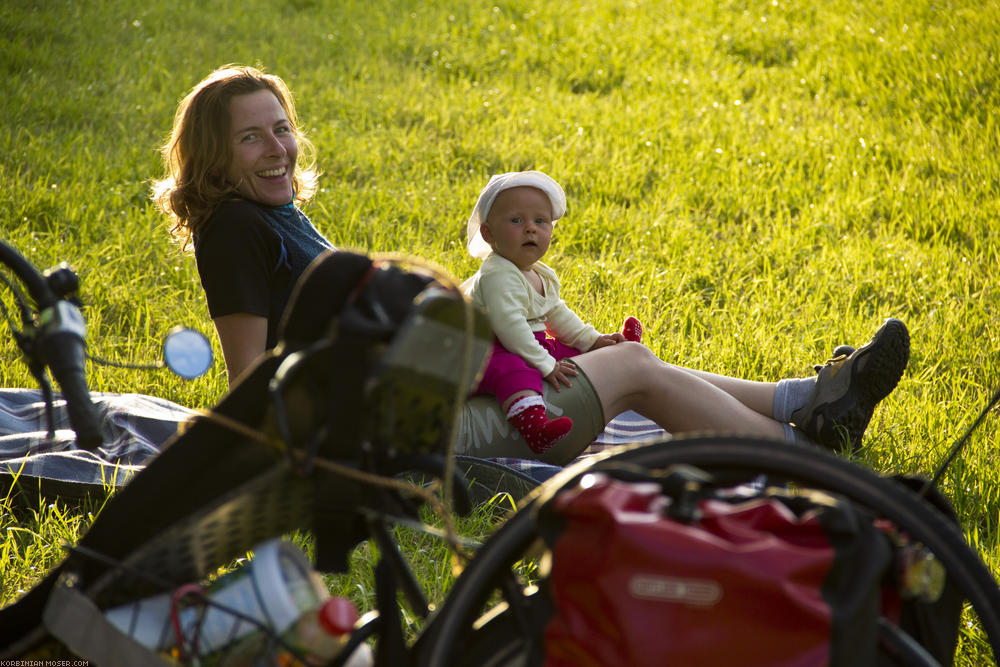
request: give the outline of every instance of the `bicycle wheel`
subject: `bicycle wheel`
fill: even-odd
[[[932,505],[901,484],[824,451],[766,439],[706,436],[621,448],[596,461],[572,467],[546,484],[538,497],[550,497],[588,471],[623,466],[650,470],[681,463],[693,465],[720,476],[739,480],[762,474],[840,495],[887,520],[929,549],[943,566],[953,587],[970,604],[989,640],[995,657],[1000,653],[1000,590],[995,579],[955,525]],[[512,594],[512,565],[522,557],[536,538],[536,527],[530,505],[513,516],[483,547],[457,582],[430,627],[424,646],[420,646],[421,664],[473,664],[468,658],[474,656],[479,664],[521,664],[535,647],[538,619],[532,615],[536,607],[532,594]],[[504,591],[508,602],[482,616],[478,615],[496,590]],[[910,664],[928,664],[925,656],[908,660]]]

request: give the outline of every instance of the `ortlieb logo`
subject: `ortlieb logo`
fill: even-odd
[[[650,600],[657,600],[680,603],[695,606],[711,606],[717,603],[722,596],[722,590],[718,583],[710,580],[676,578],[644,574],[640,574],[632,577],[629,582],[629,591],[633,597]]]

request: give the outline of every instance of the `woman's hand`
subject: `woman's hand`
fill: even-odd
[[[594,350],[626,341],[626,339],[622,333],[614,333],[610,334],[601,334],[589,350]]]
[[[556,362],[555,369],[543,378],[554,387],[557,392],[561,390],[560,384],[564,384],[567,388],[572,386],[569,378],[577,376],[578,372],[573,362],[568,359],[564,359]]]

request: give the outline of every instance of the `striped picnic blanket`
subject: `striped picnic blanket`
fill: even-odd
[[[92,393],[92,399],[102,415],[104,445],[92,451],[78,449],[70,425],[65,402],[57,392],[53,400],[54,437],[49,437],[45,403],[39,390],[3,389],[0,393],[0,474],[117,487],[126,483],[159,453],[161,445],[176,432],[178,423],[188,418],[193,411],[169,401],[151,396],[138,394]]]
[[[0,394],[0,490],[5,486],[3,478],[11,479],[17,476],[100,487],[119,487],[125,484],[160,452],[160,447],[176,432],[178,424],[194,414],[192,410],[166,400],[142,394],[93,393],[92,398],[103,416],[104,444],[94,451],[79,450],[75,444],[75,436],[69,425],[65,402],[57,392],[53,405],[55,430],[53,439],[48,435],[45,404],[40,391],[25,389],[1,389]],[[664,437],[664,432],[656,424],[633,412],[627,412],[614,419],[582,455],[591,454],[616,445]],[[509,467],[539,483],[562,469],[536,461],[517,459],[489,459],[495,464]]]

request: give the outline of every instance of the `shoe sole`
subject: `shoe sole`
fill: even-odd
[[[873,415],[875,407],[896,387],[906,368],[909,356],[909,334],[904,322],[891,318],[884,323],[869,342],[852,354],[847,363],[857,355],[868,357],[864,360],[858,359],[851,364],[851,376],[846,389],[840,397],[830,402],[812,407],[812,418],[802,428],[808,433],[813,433],[820,444],[834,450],[843,449],[845,440],[849,443],[852,452],[857,452],[860,448],[863,435]]]

